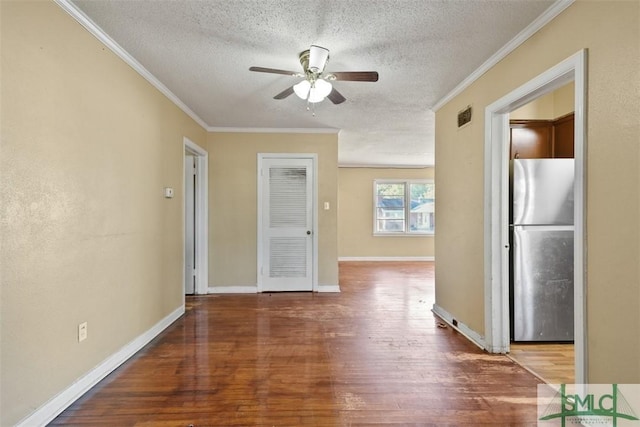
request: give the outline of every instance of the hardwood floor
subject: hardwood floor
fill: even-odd
[[[344,426],[385,425],[456,426],[536,426],[536,378],[504,355],[488,355],[450,328],[438,328],[438,319],[432,315],[434,266],[429,262],[349,262],[340,264],[340,294],[287,293],[248,295],[215,295],[187,298],[187,312],[155,340],[60,415],[50,425],[167,426]]]
[[[534,343],[511,343],[510,348],[510,357],[523,366],[548,383],[553,384],[573,384],[575,381],[575,367],[574,344]]]

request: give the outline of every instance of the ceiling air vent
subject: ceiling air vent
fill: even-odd
[[[458,128],[460,128],[472,121],[471,120],[472,114],[472,110],[471,106],[468,106],[467,108],[463,110],[458,112]]]

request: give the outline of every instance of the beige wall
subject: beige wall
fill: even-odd
[[[1,382],[0,425],[9,426],[19,421],[182,305],[182,145],[184,136],[203,145],[206,141],[206,132],[52,2],[1,2],[1,109],[2,155],[0,160],[1,302]],[[88,340],[77,343],[78,323],[88,321]],[[175,199],[163,199],[164,186],[176,188]]]
[[[587,166],[587,276],[588,380],[597,383],[639,383],[640,378],[640,271],[638,264],[640,255],[640,1],[578,1],[436,113],[436,181],[438,185],[436,252],[438,267],[436,273],[436,303],[483,336],[484,331],[483,246],[483,203],[484,111],[486,106],[583,48],[588,48]],[[459,131],[455,127],[456,112],[471,104],[478,113],[471,125]]]
[[[538,98],[516,110],[510,113],[510,119],[522,119],[533,120],[537,119],[548,120],[552,120],[570,113],[574,111],[574,84],[572,82],[548,94]]]
[[[338,252],[340,257],[399,257],[434,257],[434,236],[373,236],[373,180],[378,179],[434,179],[434,168],[409,169],[399,168],[339,168],[338,244]]]
[[[210,254],[209,271],[209,287],[230,286],[257,286],[257,153],[318,153],[318,242],[319,260],[318,279],[319,285],[338,285],[337,252],[337,148],[337,134],[243,133],[208,133],[210,210],[209,233]],[[329,202],[333,208],[327,211],[322,209],[323,202]]]

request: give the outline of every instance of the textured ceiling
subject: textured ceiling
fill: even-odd
[[[108,35],[170,90],[210,128],[238,128],[339,129],[339,162],[343,165],[359,164],[401,166],[434,164],[434,115],[430,108],[553,4],[553,0],[240,0],[181,1],[139,0],[134,1],[74,0],[74,4]],[[274,100],[273,96],[299,80],[289,76],[249,72],[250,65],[300,71],[298,53],[316,44],[331,50],[327,71],[379,71],[379,82],[334,82],[335,86],[348,100],[337,106],[327,100],[315,106],[315,116],[306,109],[306,102],[293,95],[283,100]]]

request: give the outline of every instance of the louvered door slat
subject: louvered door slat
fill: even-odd
[[[287,237],[285,238],[271,238],[270,245],[270,266],[269,277],[273,278],[292,277],[302,277],[306,276],[306,238],[301,238]]]
[[[306,212],[307,208],[306,203],[306,183],[307,177],[305,168],[271,167],[269,171],[270,208],[269,215],[270,220],[269,227],[306,227]]]

